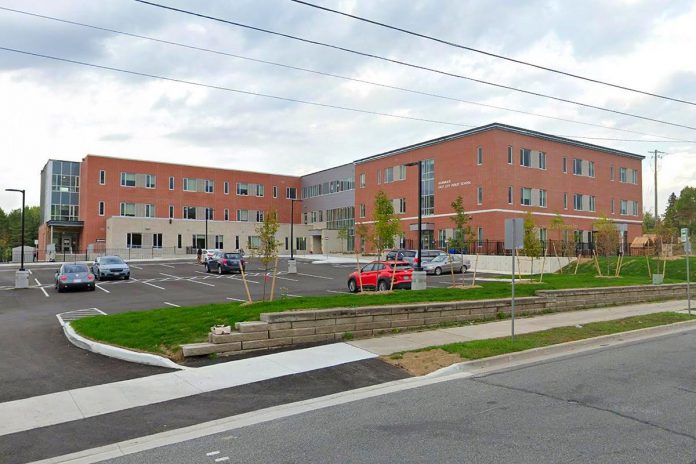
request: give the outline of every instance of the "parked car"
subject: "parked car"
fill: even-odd
[[[103,280],[107,278],[121,278],[127,280],[130,278],[130,269],[127,263],[120,256],[102,256],[96,258],[91,268],[91,270],[97,280]]]
[[[202,252],[202,260],[204,265],[206,265],[209,259],[211,259],[217,252],[221,252],[224,250],[216,249],[203,249]]]
[[[63,264],[55,274],[55,287],[58,292],[73,288],[86,288],[91,291],[95,291],[95,277],[90,271],[87,265],[83,264]]]
[[[395,260],[403,260],[415,267],[418,263],[417,254],[418,254],[417,250],[400,249],[387,252],[386,261]],[[428,250],[422,249],[421,253],[423,260],[421,265],[426,263],[433,259],[441,253],[439,250]]]
[[[224,252],[220,251],[215,253],[206,263],[206,268],[207,272],[213,272],[215,271],[219,274],[223,274],[229,272],[236,272],[241,273],[245,266],[245,261],[242,254],[238,252]]]
[[[348,287],[349,291],[354,293],[364,289],[374,289],[382,291],[388,290],[391,286],[392,278],[394,279],[393,288],[397,289],[410,289],[411,287],[413,269],[411,268],[410,264],[404,261],[374,261],[362,267],[359,273],[355,271],[351,273],[348,279]]]
[[[451,272],[465,273],[471,266],[470,260],[467,258],[463,258],[461,254],[450,254],[442,253],[427,263],[422,266],[424,271],[428,274],[440,275],[444,272],[448,273]]]

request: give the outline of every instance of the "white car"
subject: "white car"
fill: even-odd
[[[205,264],[212,258],[213,258],[216,253],[221,252],[223,251],[219,249],[205,249],[203,250],[202,251],[202,258],[203,264]]]
[[[444,272],[448,273],[451,272],[465,273],[471,266],[470,260],[468,258],[464,258],[459,254],[446,254],[444,253],[437,256],[433,259],[422,266],[423,270],[428,274],[440,275]]]

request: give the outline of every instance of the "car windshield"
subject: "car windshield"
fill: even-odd
[[[403,256],[408,257],[414,257],[416,256],[416,252],[414,251],[406,251],[402,252]]]
[[[442,254],[435,257],[432,261],[433,262],[448,262],[449,260],[449,259],[448,255],[446,255]]]
[[[63,269],[64,274],[65,273],[84,273],[88,272],[88,269],[86,265],[65,265]]]
[[[226,253],[225,255],[224,253],[224,258],[229,259],[241,259],[241,258],[240,254],[236,253]]]
[[[104,257],[100,260],[101,264],[124,264],[123,260],[121,258],[117,257]]]

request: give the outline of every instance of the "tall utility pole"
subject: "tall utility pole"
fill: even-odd
[[[655,151],[649,153],[653,153],[654,157],[654,205],[655,209],[654,211],[656,226],[659,221],[658,204],[658,184],[657,180],[658,176],[658,172],[657,165],[659,154],[664,154],[666,153],[657,150],[653,150]]]

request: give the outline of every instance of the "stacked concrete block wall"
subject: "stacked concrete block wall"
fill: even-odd
[[[213,353],[230,354],[292,346],[327,343],[354,338],[366,338],[410,329],[434,326],[445,323],[453,323],[496,318],[509,315],[511,308],[511,299],[481,300],[410,304],[319,310],[292,311],[260,314],[260,321],[236,323],[236,332],[225,335],[210,334],[208,343],[190,344],[183,347],[184,356],[204,355]],[[549,311],[569,311],[587,308],[674,299],[686,298],[686,286],[682,284],[675,285],[619,287],[538,291],[538,296],[516,298],[516,314],[525,315]]]

